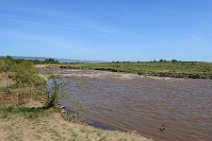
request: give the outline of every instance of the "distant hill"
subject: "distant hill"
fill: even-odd
[[[67,59],[63,59],[53,58],[51,59],[57,60],[61,63],[63,63],[68,62],[66,63],[75,62],[81,62],[84,63],[82,62],[87,63],[99,63],[102,61],[97,61],[93,60],[89,61],[91,60],[81,60]],[[34,57],[20,56],[11,56],[12,58],[17,59],[33,60],[38,60],[43,61],[50,58],[45,57]],[[1,57],[6,57],[4,56],[0,56]]]

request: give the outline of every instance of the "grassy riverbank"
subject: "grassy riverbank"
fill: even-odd
[[[149,139],[147,139],[135,133],[128,133],[116,131],[107,131],[95,128],[87,125],[71,122],[65,121],[59,111],[55,109],[48,109],[41,107],[36,107],[41,105],[39,104],[28,104],[20,106],[0,106],[0,141],[23,141],[21,140],[27,141],[29,140],[34,141],[34,140],[63,141],[152,141]]]
[[[76,69],[86,69],[103,70],[107,71],[120,72],[135,73],[141,75],[153,76],[166,77],[183,78],[208,79],[212,79],[212,63],[202,62],[116,62],[112,63],[76,63],[60,65],[61,68]]]
[[[32,141],[36,140],[61,141],[59,140],[68,141],[135,141],[152,141],[135,133],[129,133],[117,131],[107,131],[95,128],[80,122],[75,122],[76,120],[72,118],[71,113],[70,115],[65,112],[64,116],[64,111],[58,108],[53,105],[50,105],[52,100],[55,102],[55,97],[47,97],[47,94],[53,92],[52,95],[58,91],[53,90],[50,92],[47,91],[47,86],[46,81],[48,80],[48,76],[40,74],[31,61],[26,61],[24,60],[18,61],[8,57],[0,59],[0,141],[26,141],[30,140]],[[67,116],[71,116],[67,119]]]

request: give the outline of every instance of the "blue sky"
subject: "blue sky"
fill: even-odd
[[[107,61],[118,60],[143,61],[165,59],[171,59],[203,61],[212,61],[212,0],[0,0],[0,55],[27,56],[48,57],[87,60],[100,60]]]

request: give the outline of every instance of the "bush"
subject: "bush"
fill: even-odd
[[[47,100],[46,105],[48,108],[55,107],[57,104],[59,98],[59,94],[62,95],[64,95],[65,97],[66,93],[65,90],[63,90],[68,83],[70,81],[63,80],[65,79],[61,80],[61,79],[56,77],[52,77],[48,82],[47,88],[44,89],[47,90]]]
[[[58,100],[59,92],[60,88],[59,90],[59,84],[57,83],[57,79],[56,81],[53,77],[52,82],[49,87],[47,91],[47,100],[46,107],[51,108],[51,107],[55,107]]]
[[[52,58],[47,58],[49,59],[46,59],[42,61],[43,60],[39,60],[37,59],[33,60],[34,64],[58,64],[59,62],[59,61]]]
[[[16,86],[18,87],[29,86],[36,86],[44,83],[44,80],[40,78],[38,74],[38,70],[34,67],[33,63],[29,61],[24,61],[19,64],[17,64],[13,65],[12,69],[11,70],[16,73],[16,77],[15,78],[16,82]]]
[[[0,72],[6,72],[10,71],[12,66],[13,66],[14,62],[11,58],[3,58],[1,59],[0,60]]]

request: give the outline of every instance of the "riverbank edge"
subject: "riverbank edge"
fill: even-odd
[[[202,77],[198,75],[200,74],[193,74],[179,73],[163,72],[151,72],[153,73],[145,72],[133,72],[125,70],[116,69],[110,68],[96,68],[82,67],[78,67],[80,68],[74,67],[61,66],[58,68],[65,69],[80,69],[78,70],[82,69],[85,70],[83,69],[94,70],[104,71],[113,72],[119,72],[126,73],[135,74],[147,77],[151,77],[164,78],[176,78],[193,79],[212,79],[212,76]]]

